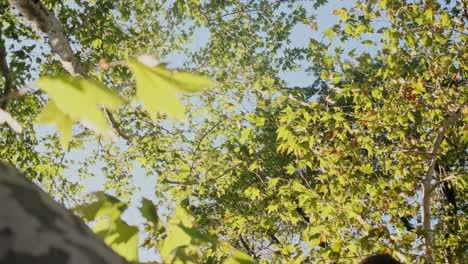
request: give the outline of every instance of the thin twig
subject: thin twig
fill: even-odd
[[[107,109],[105,109],[105,112],[114,129],[117,133],[119,135],[123,138],[127,140],[128,140],[136,136],[137,135],[136,133],[132,134],[127,134],[120,128],[120,124],[116,121],[112,113]]]
[[[451,174],[446,177],[436,182],[433,186],[431,191],[433,191],[437,188],[436,187],[445,182],[448,182],[459,177],[463,176],[467,176],[467,174]]]

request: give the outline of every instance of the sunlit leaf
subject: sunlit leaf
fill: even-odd
[[[81,215],[86,221],[96,221],[96,223],[92,229],[103,238],[107,245],[129,261],[138,261],[138,227],[128,225],[127,223],[120,218],[122,213],[126,210],[127,205],[114,197],[106,194],[103,192],[98,192],[93,195],[98,199],[94,202],[89,204],[82,205],[74,209],[74,211]]]
[[[113,250],[126,259],[133,262],[138,261],[138,234],[139,230],[138,227],[129,225],[120,218],[112,221],[106,220],[99,220],[93,228],[94,233],[95,232],[103,238],[106,244],[110,246]]]
[[[233,254],[231,257],[224,261],[224,264],[255,264],[258,262],[247,254],[241,251],[237,250],[236,249],[233,253]]]
[[[43,77],[35,83],[42,89],[47,92],[53,101],[44,111],[47,111],[41,118],[41,122],[56,123],[65,137],[62,141],[62,145],[66,143],[70,134],[70,122],[82,121],[88,124],[87,128],[93,128],[96,132],[109,135],[113,134],[112,130],[108,127],[106,118],[101,106],[111,110],[115,110],[126,102],[118,95],[118,93],[109,89],[102,84],[98,82],[82,78],[61,76],[63,77]]]
[[[43,109],[37,120],[38,123],[44,123],[53,124],[57,125],[58,129],[62,135],[60,140],[60,144],[65,148],[63,149],[68,149],[68,144],[69,140],[72,136],[72,128],[74,121],[67,115],[62,112],[56,105],[52,99],[47,104]]]
[[[174,216],[172,217],[167,226],[167,236],[162,245],[160,249],[161,256],[163,260],[169,263],[176,258],[176,249],[182,247],[190,245],[192,241],[192,236],[183,230],[180,226],[183,226],[190,229],[193,225],[194,219],[183,207],[176,207]]]
[[[166,69],[163,64],[153,67],[148,66],[134,60],[130,60],[127,65],[134,71],[137,88],[137,98],[142,101],[152,118],[156,120],[156,113],[161,112],[167,113],[170,117],[183,118],[184,114],[184,106],[180,103],[177,93],[191,93],[198,92],[205,88],[213,87],[215,83],[210,80],[209,78],[183,71]]]

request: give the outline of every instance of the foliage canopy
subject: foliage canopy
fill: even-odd
[[[466,193],[467,184],[466,161],[467,144],[468,10],[465,1],[407,0],[362,0],[330,11],[340,20],[327,29],[314,15],[327,1],[245,1],[237,0],[215,1],[113,1],[107,0],[43,1],[9,0],[0,4],[1,15],[0,66],[3,77],[1,107],[20,123],[24,131],[21,135],[6,125],[0,126],[0,157],[22,169],[57,199],[72,207],[88,221],[96,220],[95,230],[110,245],[129,260],[137,261],[138,227],[130,226],[120,218],[136,188],[132,176],[136,167],[157,180],[154,203],[144,198],[140,213],[147,220],[142,246],[152,249],[167,263],[338,263],[356,262],[369,254],[388,252],[404,263],[461,263],[467,258]],[[16,5],[21,2],[32,2],[56,17],[63,33],[56,42],[47,28]],[[303,67],[316,80],[304,87],[289,87],[280,74]],[[84,194],[82,179],[93,178],[96,174],[106,178],[103,192],[98,192],[95,199]],[[155,60],[175,53],[185,54],[188,58],[183,70],[174,70]],[[296,46],[291,36],[292,30],[305,25],[313,32],[307,47]],[[47,133],[37,122],[57,124],[60,134]],[[189,44],[198,36],[204,36],[206,42],[199,46]],[[33,82],[42,90],[23,88]],[[66,43],[67,49],[53,43]],[[1,112],[0,120],[10,118]],[[175,217],[167,218],[167,212],[173,212]]]

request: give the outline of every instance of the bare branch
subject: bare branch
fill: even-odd
[[[464,18],[468,20],[468,9],[466,4],[464,0],[459,0],[460,4],[462,8],[462,13],[463,11]]]
[[[107,116],[113,127],[117,133],[119,135],[123,138],[127,140],[128,140],[136,136],[138,134],[127,134],[120,128],[120,124],[116,121],[112,113],[107,109],[105,109],[105,112]]]
[[[187,182],[175,181],[167,179],[163,179],[164,184],[165,183],[179,185],[196,185],[199,183],[197,182]]]

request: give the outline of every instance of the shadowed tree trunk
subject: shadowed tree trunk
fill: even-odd
[[[129,263],[110,248],[78,217],[54,200],[12,166],[0,163],[0,264],[86,264],[90,263],[109,264]]]

